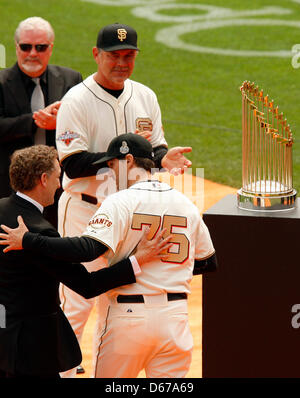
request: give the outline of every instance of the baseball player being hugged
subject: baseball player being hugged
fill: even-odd
[[[170,242],[173,243],[165,259],[152,261],[145,265],[135,284],[113,289],[108,292],[110,304],[107,315],[105,329],[98,351],[98,359],[95,377],[112,378],[128,378],[137,377],[140,371],[144,369],[147,377],[156,378],[166,377],[171,378],[184,377],[189,369],[191,361],[193,342],[189,327],[187,302],[193,271],[198,269],[214,270],[216,266],[215,251],[207,228],[201,218],[198,209],[186,196],[162,182],[151,180],[151,168],[154,168],[152,147],[148,141],[134,134],[126,134],[113,139],[107,151],[107,156],[98,163],[99,167],[105,167],[105,161],[115,174],[118,189],[124,180],[119,176],[127,174],[128,189],[118,191],[107,198],[91,220],[83,235],[99,240],[109,248],[108,255],[109,264],[113,264],[133,252],[139,241],[145,225],[151,227],[147,239],[153,239],[161,229],[165,229],[165,236],[172,235]],[[102,219],[106,221],[103,226]]]
[[[93,49],[93,55],[98,67],[96,73],[88,77],[80,84],[71,89],[64,97],[57,117],[57,127],[56,134],[58,154],[64,170],[63,185],[64,192],[59,202],[58,215],[58,230],[62,236],[77,236],[82,234],[88,222],[105,196],[103,178],[96,176],[98,168],[92,163],[105,157],[105,151],[112,138],[124,133],[135,132],[150,140],[153,147],[156,168],[162,168],[179,173],[192,164],[183,154],[191,151],[191,147],[176,147],[168,150],[162,127],[160,108],[155,93],[149,88],[142,84],[129,79],[133,71],[136,57],[138,52],[136,31],[132,27],[121,24],[112,24],[101,29],[97,38],[97,44]],[[80,342],[84,327],[94,303],[94,299],[86,300],[62,285],[60,293],[63,309]],[[95,344],[99,341],[108,303],[106,296],[102,295],[97,301],[97,324],[95,330]],[[98,259],[93,262],[85,265],[91,271],[96,270],[105,265],[104,259]],[[76,374],[74,370],[62,376],[72,377]],[[95,367],[96,354],[94,345],[93,363]]]
[[[107,166],[112,170],[118,187],[123,184],[125,176],[128,187],[107,197],[91,219],[81,238],[49,238],[30,233],[25,234],[22,243],[24,248],[48,254],[56,257],[60,255],[67,260],[73,261],[75,251],[77,261],[81,261],[79,249],[73,250],[80,245],[80,240],[89,239],[99,242],[108,247],[105,255],[110,265],[133,254],[147,227],[149,240],[159,237],[168,238],[170,243],[163,258],[154,258],[144,265],[140,274],[136,276],[136,283],[113,289],[108,292],[109,305],[107,309],[105,326],[97,352],[96,377],[107,378],[130,378],[137,377],[140,371],[144,369],[147,377],[156,378],[173,378],[184,377],[188,372],[192,358],[193,340],[189,328],[187,299],[190,292],[190,282],[193,275],[216,270],[217,264],[215,252],[208,230],[201,217],[198,208],[185,196],[165,183],[151,179],[151,170],[154,166],[152,146],[147,140],[137,134],[125,134],[112,139],[106,154],[97,164],[100,168]]]

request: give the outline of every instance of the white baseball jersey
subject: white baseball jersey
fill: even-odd
[[[99,86],[91,75],[81,83],[71,89],[64,97],[58,113],[56,135],[58,155],[61,161],[67,157],[82,151],[95,152],[105,152],[111,140],[116,136],[130,132],[134,133],[136,129],[152,131],[151,142],[152,146],[167,145],[163,132],[160,108],[155,93],[149,88],[140,83],[127,79],[122,93],[117,99]],[[63,189],[73,192],[80,192],[95,196],[102,196],[96,191],[101,181],[96,176],[74,179],[70,179],[64,174],[63,181]]]
[[[104,201],[91,220],[84,234],[103,243],[109,248],[108,257],[109,264],[113,264],[122,259],[130,256],[140,241],[144,224],[150,226],[149,238],[151,239],[160,229],[167,228],[166,235],[173,234],[173,244],[169,251],[168,259],[156,260],[143,265],[141,274],[136,277],[136,283],[111,290],[108,294],[115,296],[119,294],[138,294],[153,295],[167,292],[171,293],[182,292],[190,293],[189,281],[191,281],[194,263],[194,259],[204,259],[209,257],[214,253],[214,249],[209,232],[200,215],[198,208],[184,195],[167,184],[156,181],[145,181],[136,183],[129,188],[111,195]]]

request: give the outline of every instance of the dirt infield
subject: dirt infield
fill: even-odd
[[[176,177],[171,177],[166,174],[161,174],[157,176],[160,180],[168,183],[175,188],[184,187],[184,192],[194,203],[196,200],[200,213],[204,212],[226,195],[236,193],[237,189],[222,185],[203,179],[198,179],[188,174],[184,176],[184,184],[182,181],[182,176]],[[189,371],[186,377],[195,378],[202,377],[202,336],[201,332],[202,328],[202,277],[198,276],[193,278],[191,285],[191,293],[188,304],[189,308],[189,322],[194,341],[194,347],[192,363]],[[83,355],[83,360],[82,365],[86,372],[76,377],[87,378],[91,377],[92,340],[96,316],[96,310],[94,308],[84,330],[81,347]],[[144,371],[138,377],[145,377]],[[198,187],[201,192],[194,190]],[[198,197],[202,194],[202,198]]]

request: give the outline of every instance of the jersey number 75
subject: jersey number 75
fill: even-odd
[[[177,248],[176,252],[168,250],[169,255],[167,259],[160,260],[164,262],[179,263],[183,263],[189,256],[189,247],[190,243],[187,237],[184,233],[174,232],[173,227],[187,228],[187,217],[168,215],[164,215],[161,223],[161,216],[144,214],[138,213],[134,213],[131,228],[135,230],[142,230],[143,225],[149,225],[150,229],[149,233],[147,237],[150,241],[156,235],[160,228],[162,229],[166,228],[166,232],[165,232],[163,237],[165,238],[171,234],[174,236],[170,240],[174,245],[172,246],[172,250],[175,244]]]

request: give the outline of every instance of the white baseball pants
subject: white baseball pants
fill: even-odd
[[[96,378],[136,378],[141,370],[145,369],[146,377],[151,378],[184,378],[190,367],[193,345],[193,338],[189,329],[187,300],[167,301],[166,294],[156,296],[144,296],[145,303],[117,303],[115,299],[110,303],[106,325],[99,347],[96,371]]]
[[[92,374],[94,374],[96,355],[96,350],[99,344],[99,340],[101,335],[101,330],[105,320],[109,301],[105,293],[95,298],[90,299],[86,299],[76,293],[61,283],[60,290],[61,306],[75,333],[80,344],[84,329],[86,323],[93,307],[95,303],[97,307],[97,316],[94,334],[93,345],[93,370]],[[85,229],[89,221],[98,208],[95,205],[82,201],[80,194],[71,194],[64,191],[60,198],[58,206],[58,230],[61,236],[81,236]],[[99,258],[91,262],[83,263],[87,270],[91,272],[102,268],[107,265],[104,259]],[[72,378],[76,377],[76,368],[61,373],[61,377],[68,378]]]

